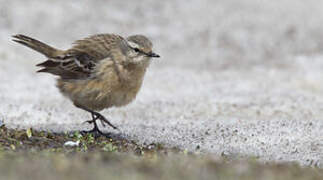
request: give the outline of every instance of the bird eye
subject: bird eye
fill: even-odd
[[[141,51],[137,48],[134,48],[135,53],[136,52],[137,52]]]

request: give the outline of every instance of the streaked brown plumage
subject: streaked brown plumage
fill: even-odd
[[[118,35],[112,34],[100,34],[91,36],[84,39],[75,41],[71,49],[65,50],[59,50],[27,36],[18,34],[13,36],[13,41],[17,42],[35,50],[45,55],[48,59],[36,66],[43,67],[37,72],[47,72],[59,76],[57,82],[57,86],[63,95],[71,99],[75,106],[92,113],[92,120],[87,122],[94,124],[94,128],[88,132],[98,132],[104,134],[97,128],[96,120],[101,120],[102,124],[106,123],[115,128],[105,117],[94,111],[97,111],[114,106],[118,107],[126,105],[134,100],[142,84],[144,75],[152,57],[158,57],[160,56],[152,52],[152,44],[150,40],[144,36],[140,35],[131,36],[125,39]]]

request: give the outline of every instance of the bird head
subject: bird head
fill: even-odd
[[[153,48],[152,42],[146,37],[142,35],[132,35],[134,36],[129,36],[127,39],[126,38],[128,47],[127,56],[134,62],[132,63],[136,63],[149,62],[150,59],[155,58],[159,58],[160,56],[152,51],[152,46]]]

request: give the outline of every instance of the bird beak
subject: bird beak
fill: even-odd
[[[147,56],[155,58],[159,58],[161,56],[153,52],[151,52],[147,54]]]

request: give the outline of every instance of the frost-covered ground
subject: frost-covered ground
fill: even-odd
[[[148,72],[142,89],[135,102],[124,108],[106,110],[102,113],[121,129],[121,135],[143,143],[159,143],[191,150],[234,156],[255,156],[263,160],[296,161],[302,164],[323,167],[323,15],[322,11],[323,1],[317,0],[286,0],[274,1],[246,0],[242,1],[226,0],[176,1],[172,0],[158,1],[151,0],[135,1],[95,1],[31,0],[27,1],[13,0],[0,0],[0,117],[9,127],[31,127],[57,131],[77,130],[90,127],[81,122],[90,118],[88,114],[75,108],[70,101],[62,97],[54,86],[55,78],[47,74],[36,74],[34,65],[44,59],[41,55],[11,42],[10,35],[17,33],[22,33],[39,39],[61,48],[68,48],[72,41],[91,34],[107,32],[118,33],[125,36],[137,33],[141,33],[151,37],[155,45],[155,50],[163,57],[155,61]]]

